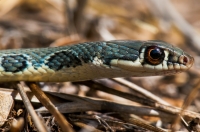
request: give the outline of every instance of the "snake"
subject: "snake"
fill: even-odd
[[[114,40],[108,41],[85,42],[77,44],[66,46],[57,47],[39,48],[20,49],[16,49],[0,50],[0,82],[25,81],[48,82],[82,81],[87,80],[105,78],[128,77],[132,77],[153,76],[174,74],[188,70],[192,66],[194,61],[193,57],[186,53],[182,50],[163,41],[155,40],[144,41],[134,40]]]

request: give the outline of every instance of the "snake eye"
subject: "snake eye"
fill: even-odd
[[[160,48],[156,46],[151,46],[147,47],[145,54],[145,58],[146,62],[147,62],[153,65],[157,65],[161,63],[162,63],[162,62],[164,59],[165,55],[163,49]]]

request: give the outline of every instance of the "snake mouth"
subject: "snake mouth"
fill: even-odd
[[[194,62],[194,58],[188,54],[183,52],[169,52],[169,54],[167,58],[167,64],[168,70],[176,70],[178,72],[186,71],[187,70],[192,66]]]

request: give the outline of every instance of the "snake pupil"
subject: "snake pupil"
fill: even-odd
[[[154,48],[156,49],[151,50],[150,55],[153,59],[159,59],[160,58],[162,53],[161,52],[158,48]]]

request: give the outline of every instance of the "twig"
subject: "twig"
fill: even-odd
[[[133,97],[133,94],[127,93],[113,89],[104,85],[99,83],[100,82],[89,81],[86,81],[82,82],[75,82],[72,84],[80,84],[85,85],[91,88],[92,89],[98,90],[111,94],[116,95],[120,97],[122,97],[129,100],[145,105],[152,106],[154,107],[155,105],[155,101],[151,100],[152,99],[148,99],[135,95]]]
[[[34,110],[34,109],[29,100],[25,92],[24,91],[23,86],[19,84],[17,84],[17,88],[21,96],[25,106],[27,110],[31,116],[35,125],[38,130],[38,131],[42,132],[46,132],[48,131],[45,126],[44,124],[37,115],[35,111]]]
[[[129,115],[130,114],[114,113],[115,116],[119,117],[124,120],[122,121],[120,120],[112,117],[111,115],[111,118],[108,114],[108,116],[103,114],[104,115],[99,114],[99,115],[100,116],[91,114],[87,115],[83,114],[81,115],[70,114],[69,117],[72,117],[73,120],[76,121],[84,122],[84,120],[88,120],[87,119],[96,121],[100,124],[103,125],[104,128],[108,131],[114,132],[117,131],[130,131],[129,129],[131,128],[132,131],[132,128],[134,128],[134,130],[138,128],[139,129],[141,130],[139,131],[146,130],[149,128],[147,127],[142,127],[137,125],[133,123],[128,120],[127,117],[130,118]],[[146,121],[141,119],[142,120],[138,119],[136,119],[143,123],[147,124]],[[156,129],[151,129],[151,128],[148,130],[158,130],[155,128]],[[126,123],[129,122],[131,123]],[[125,117],[126,119],[124,119]],[[93,122],[92,124],[94,124]]]
[[[165,105],[169,105],[169,103],[168,103],[157,96],[156,96],[150,92],[139,86],[133,83],[122,78],[116,78],[112,79],[112,80],[120,84],[133,89],[134,90],[148,98],[153,100],[157,102]]]
[[[63,112],[66,113],[78,112],[91,110],[95,111],[101,111],[101,110],[105,111],[122,112],[126,111],[126,113],[133,113],[137,115],[155,116],[164,117],[170,117],[170,115],[168,114],[166,114],[160,111],[158,111],[148,107],[144,107],[129,105],[121,104],[104,100],[100,99],[85,97],[80,97],[75,95],[71,95],[62,93],[56,94],[58,93],[48,92],[50,94],[64,99],[73,101],[74,99],[77,100],[78,100],[78,102],[68,103],[64,103],[60,105],[56,105],[58,110]],[[63,109],[66,107],[67,107],[65,110]]]
[[[182,114],[184,111],[191,103],[197,96],[199,94],[200,84],[200,79],[197,84],[192,90],[186,98],[183,104],[182,109],[179,115],[181,116],[177,116],[177,117],[173,125],[174,126],[173,129],[175,130],[176,127],[175,126],[180,122],[180,118],[182,115]]]
[[[63,3],[64,8],[65,12],[64,10],[65,25],[66,31],[65,29],[67,35],[68,34],[77,34],[77,30],[75,26],[73,18],[74,16],[72,9],[71,10],[69,4],[70,6],[69,1],[70,0],[64,0],[64,5]]]
[[[27,83],[31,90],[34,94],[40,101],[49,111],[52,115],[54,115],[57,122],[63,131],[72,132],[73,132],[73,131],[69,123],[68,122],[60,112],[58,111],[50,100],[44,93],[37,84],[32,82],[29,82]]]
[[[181,108],[176,107],[162,104],[148,99],[144,100],[144,98],[139,97],[135,97],[135,95],[133,96],[132,94],[120,92],[118,91],[105,86],[97,83],[94,86],[94,83],[90,82],[91,86],[96,89],[112,94],[117,95],[124,98],[134,101],[135,101],[144,105],[147,105],[155,108],[156,109],[160,109],[158,110],[164,111],[168,113],[174,114],[176,115],[180,113],[181,109]],[[183,116],[185,116],[191,119],[192,118],[194,118],[199,117],[200,119],[200,114],[190,111],[184,110],[183,112]],[[82,84],[85,82],[81,82]],[[85,84],[88,86],[90,85]]]
[[[150,125],[146,123],[141,120],[135,118],[131,118],[126,115],[128,114],[123,114],[119,116],[123,118],[121,119],[123,119],[128,122],[130,122],[130,123],[135,125],[138,126],[139,126],[146,129],[150,130],[154,132],[166,132],[166,131],[160,128],[158,128],[154,126]]]
[[[79,33],[81,33],[82,26],[84,21],[82,20],[84,20],[83,17],[83,12],[87,2],[87,0],[77,0],[77,5],[76,9],[74,13],[74,22],[76,29],[78,32]]]
[[[126,105],[116,103],[104,100],[90,98],[86,97],[81,97],[73,95],[62,94],[50,93],[50,94],[58,96],[61,98],[66,99],[76,98],[80,99],[82,98],[82,101],[80,102],[80,106],[86,106],[87,104],[88,109],[86,110],[90,110],[95,111],[93,110],[100,111],[109,111],[121,113],[124,113],[124,110],[127,114],[129,113],[133,113],[137,115],[148,116],[160,116],[164,118],[170,118],[172,121],[173,117],[168,114],[162,113],[163,112],[158,112],[150,108],[146,107],[141,107]],[[153,130],[157,130],[157,132],[161,132],[161,130],[160,128],[156,129],[155,127],[148,125],[145,123],[141,121],[140,121],[139,125],[143,127],[146,129]],[[85,110],[81,107],[77,108],[78,107],[73,107],[73,109],[76,110],[72,112],[79,112],[83,110],[83,111]],[[66,103],[62,105],[68,105],[67,103]],[[61,110],[59,109],[61,108],[57,107],[58,110]],[[136,125],[138,124],[136,123],[135,123]],[[68,107],[70,106],[66,106]],[[72,108],[71,106],[70,108]],[[69,110],[68,108],[67,110]],[[62,111],[64,111],[63,109]],[[65,112],[67,112],[66,110]],[[158,131],[159,129],[160,131]]]

